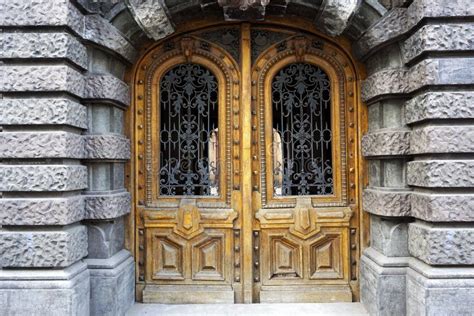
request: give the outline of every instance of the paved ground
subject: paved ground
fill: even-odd
[[[261,316],[265,315],[276,316],[362,316],[368,316],[368,315],[361,303],[327,303],[323,304],[237,304],[233,305],[225,304],[166,305],[162,304],[135,304],[126,315],[133,316],[143,315],[147,316],[154,315],[189,315],[198,316],[203,315],[207,316],[214,315],[234,316],[241,315]]]

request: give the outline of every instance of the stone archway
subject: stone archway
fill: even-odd
[[[356,1],[258,1],[266,7],[256,6],[242,14],[239,1],[134,1],[98,2],[83,0],[8,1],[1,12],[4,44],[1,69],[6,75],[0,83],[0,117],[1,133],[0,198],[0,253],[1,259],[0,292],[5,301],[0,306],[1,313],[49,313],[79,315],[121,315],[133,302],[134,261],[124,245],[124,215],[130,211],[131,196],[125,189],[131,178],[124,166],[130,155],[129,143],[124,134],[122,115],[130,103],[128,81],[124,74],[150,42],[167,35],[190,19],[206,16],[218,20],[253,17],[261,19],[277,15],[306,20],[331,35],[343,36],[366,68],[368,77],[362,84],[362,97],[368,107],[368,133],[362,141],[362,151],[368,160],[369,184],[363,195],[363,209],[371,214],[371,241],[361,260],[361,299],[371,314],[418,314],[469,313],[472,304],[473,274],[472,239],[473,165],[470,155],[474,151],[472,143],[472,88],[473,84],[472,31],[474,14],[470,0]]]

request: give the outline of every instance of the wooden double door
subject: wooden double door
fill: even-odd
[[[135,228],[134,233],[138,299],[147,302],[171,303],[308,302],[349,301],[357,299],[358,287],[357,277],[360,246],[359,184],[361,180],[358,150],[360,111],[356,68],[345,50],[337,42],[313,33],[275,24],[244,24],[221,25],[185,32],[156,44],[140,61],[135,72],[133,119],[134,129],[134,178]]]

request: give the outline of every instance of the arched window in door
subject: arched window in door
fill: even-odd
[[[218,194],[218,151],[215,147],[217,143],[218,109],[218,80],[212,72],[199,64],[186,63],[177,65],[165,72],[159,83],[160,123],[159,137],[160,141],[159,176],[159,194],[167,196],[181,195],[190,196],[209,196]]]
[[[273,121],[273,164],[274,194],[278,196],[301,195],[330,195],[334,193],[332,158],[331,102],[331,83],[329,77],[320,67],[307,63],[293,63],[278,71],[272,81],[271,89]]]

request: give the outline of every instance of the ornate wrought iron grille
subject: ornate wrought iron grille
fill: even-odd
[[[280,70],[272,80],[273,135],[273,157],[274,195],[328,195],[333,194],[332,146],[331,115],[331,89],[329,77],[321,68],[305,63],[294,63]]]
[[[218,195],[218,153],[217,142],[218,110],[218,83],[216,77],[206,68],[197,64],[186,63],[177,65],[165,73],[160,82],[160,93],[159,97],[160,105],[160,156],[159,187],[160,195]]]

